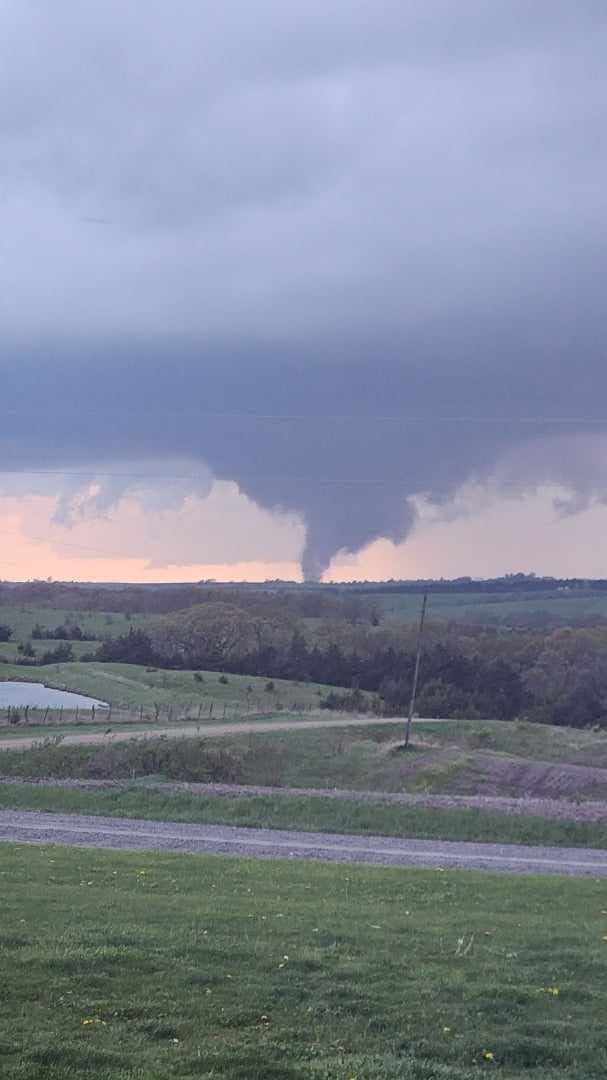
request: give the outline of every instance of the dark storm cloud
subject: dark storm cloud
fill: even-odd
[[[375,536],[403,537],[414,519],[408,497],[421,493],[445,500],[457,485],[515,454],[518,483],[564,482],[587,494],[602,490],[605,470],[581,457],[574,471],[568,440],[603,431],[606,382],[603,284],[605,271],[605,9],[600,2],[466,2],[235,4],[102,2],[41,4],[11,0],[2,9],[0,87],[1,182],[2,459],[6,468],[94,469],[99,462],[199,459],[264,505],[300,510],[308,523],[305,569],[317,573],[341,547],[354,551]]]

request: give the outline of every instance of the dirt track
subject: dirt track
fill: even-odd
[[[404,839],[190,824],[6,810],[0,812],[0,841],[36,844],[59,844],[82,847],[202,854],[232,855],[269,859],[309,860],[400,867],[423,867],[437,870],[458,869],[486,870],[520,874],[550,874],[607,878],[607,851]]]
[[[167,737],[217,737],[242,734],[347,727],[364,727],[382,725],[391,725],[404,727],[406,721],[401,718],[380,719],[376,717],[343,715],[329,719],[322,718],[305,720],[284,720],[210,724],[206,723],[167,727],[152,727],[135,730],[114,729],[107,733],[103,731],[85,734],[64,735],[61,740],[63,745],[84,745],[128,741],[133,739]],[[0,740],[0,750],[27,749],[38,743],[45,737],[53,737],[53,731],[50,727],[47,734],[38,734],[33,737],[16,737]],[[446,723],[450,722],[440,719],[424,719],[423,723]]]

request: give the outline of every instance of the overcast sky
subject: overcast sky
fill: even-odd
[[[607,200],[607,9],[603,0],[410,0],[255,0],[251,3],[147,0],[0,0],[0,506],[4,577],[246,577],[325,573],[335,577],[496,572],[515,569],[607,575],[595,534],[607,526],[606,204]]]

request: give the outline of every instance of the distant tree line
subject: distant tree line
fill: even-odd
[[[277,602],[290,605],[293,612],[305,616],[305,606],[324,618],[331,610],[339,611],[345,602],[355,600],[369,607],[380,594],[415,595],[427,591],[432,595],[459,594],[465,597],[471,594],[519,597],[528,594],[562,597],[568,594],[607,593],[607,579],[561,579],[529,573],[514,573],[491,579],[460,578],[453,580],[436,579],[373,581],[358,581],[336,584],[317,584],[276,581],[261,584],[200,582],[179,584],[135,585],[116,584],[98,585],[37,580],[21,583],[0,582],[0,603],[16,605],[29,604],[67,610],[78,610],[150,613],[169,613],[212,600],[234,602],[241,606]]]
[[[94,634],[87,633],[76,623],[71,624],[67,623],[51,628],[36,623],[33,628],[31,636],[33,640],[54,640],[77,641],[93,641],[97,639]]]
[[[357,639],[341,640],[336,630],[322,641],[311,640],[300,626],[250,616],[229,605],[216,605],[191,610],[160,622],[151,634],[133,628],[123,635],[103,642],[94,658],[169,668],[227,670],[238,674],[324,683],[347,691],[346,699],[336,691],[327,703],[334,707],[353,707],[352,693],[369,691],[377,695],[377,704],[387,714],[405,712],[409,702],[414,664],[413,634],[398,646],[399,634],[359,632]],[[417,708],[420,715],[511,720],[520,716],[536,721],[574,726],[607,725],[607,629],[559,629],[547,634],[523,631],[515,633],[477,632],[451,624],[448,630],[431,626],[424,652]]]

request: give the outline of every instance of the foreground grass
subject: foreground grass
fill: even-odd
[[[486,875],[258,862],[218,857],[160,856],[10,845],[0,847],[3,970],[0,1024],[0,1069],[7,1080],[157,1080],[192,1077],[234,1080],[472,1080],[489,1074],[515,1080],[532,1073],[535,1080],[602,1079],[607,1042],[603,1021],[607,1004],[607,920],[603,883],[554,879],[515,879]]]
[[[290,796],[272,797],[266,796],[208,797],[135,786],[122,789],[77,790],[43,785],[0,784],[0,809],[18,809],[196,823],[390,836],[398,837],[592,848],[607,848],[607,824],[576,823],[529,816],[511,816],[465,809],[438,809],[316,797]]]

